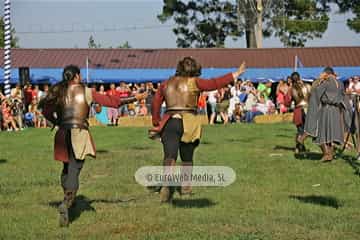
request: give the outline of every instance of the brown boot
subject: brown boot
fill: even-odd
[[[323,152],[323,156],[320,161],[324,163],[327,162],[329,162],[333,160],[333,156],[332,151],[330,146],[326,144],[322,144],[321,147]]]
[[[60,204],[59,208],[59,212],[60,216],[59,223],[60,227],[68,227],[69,223],[69,209],[72,205],[74,201],[76,195],[76,191],[74,190],[65,190],[64,193],[64,199],[62,203]]]
[[[169,203],[172,201],[172,197],[174,192],[174,186],[169,186],[170,183],[168,182],[164,185],[166,186],[162,186],[160,192],[160,202],[163,203]],[[164,162],[164,175],[170,175],[174,172],[173,168],[176,166],[176,162],[175,159],[165,159]]]
[[[306,133],[301,134],[303,135],[298,135],[296,139],[296,140],[299,144],[304,145],[305,138],[306,139],[309,135]]]
[[[192,195],[191,177],[192,171],[193,162],[182,162],[181,172],[182,178],[183,176],[185,180],[182,182],[180,191],[180,195]]]

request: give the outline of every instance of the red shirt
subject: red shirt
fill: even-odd
[[[28,88],[27,88],[24,93],[25,97],[25,102],[26,104],[30,104],[32,100],[33,94],[33,90]]]
[[[124,89],[118,89],[117,92],[118,96],[122,98],[129,97],[129,95],[130,95],[128,91]]]
[[[116,96],[117,94],[116,90],[115,89],[111,89],[106,92],[108,96]]]

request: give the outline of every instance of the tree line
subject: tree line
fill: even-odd
[[[163,6],[162,11],[157,17],[162,24],[171,21],[174,23],[173,32],[177,37],[176,42],[178,48],[210,48],[215,47],[220,48],[225,47],[225,41],[227,37],[231,37],[235,40],[241,37],[245,36],[247,48],[257,48],[262,47],[262,40],[272,36],[278,38],[282,43],[284,47],[304,47],[307,41],[316,38],[321,38],[328,27],[330,18],[329,16],[332,6],[337,6],[339,9],[338,14],[352,13],[353,17],[346,19],[346,26],[351,30],[357,33],[360,33],[360,0],[163,0]],[[4,23],[3,18],[0,18],[0,47],[4,48]],[[100,43],[96,43],[92,35],[88,41],[88,48],[100,48],[104,47]],[[19,47],[19,39],[15,36],[16,32],[12,27],[12,39],[11,43],[12,47]],[[127,41],[115,47],[117,48],[131,48],[131,44]]]

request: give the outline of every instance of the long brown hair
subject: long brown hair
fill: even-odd
[[[179,62],[177,66],[176,72],[175,76],[184,77],[197,77],[201,75],[201,65],[198,63],[197,63],[195,59],[191,57],[186,57],[180,61]]]

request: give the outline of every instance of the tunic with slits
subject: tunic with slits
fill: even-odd
[[[343,144],[344,140],[344,118],[343,111],[345,107],[344,100],[344,85],[333,77],[330,77],[324,81],[317,87],[313,89],[309,104],[309,113],[308,111],[309,118],[306,119],[305,124],[305,131],[314,137],[315,137],[315,144],[334,143]]]

